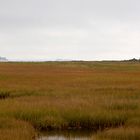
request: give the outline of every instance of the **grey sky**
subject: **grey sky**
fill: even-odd
[[[27,60],[49,59],[53,60],[58,59],[81,59],[86,60],[119,59],[128,59],[134,57],[140,58],[140,1],[138,0],[0,0],[0,56],[5,56],[10,59]]]

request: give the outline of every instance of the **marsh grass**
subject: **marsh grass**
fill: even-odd
[[[116,62],[65,62],[61,63],[51,62],[46,63],[0,63],[0,85],[0,131],[1,135],[5,135],[12,140],[17,135],[17,131],[19,131],[19,136],[21,136],[25,139],[32,139],[32,131],[34,127],[37,131],[48,130],[80,130],[84,129],[88,130],[101,131],[101,133],[98,133],[96,138],[101,139],[105,138],[108,139],[117,139],[123,140],[127,139],[127,135],[135,139],[138,135],[140,124],[140,77],[140,63]],[[136,133],[129,133],[133,128]],[[16,140],[20,139],[18,135]],[[24,127],[20,127],[22,123]],[[21,132],[25,132],[26,136]],[[11,125],[11,120],[14,120]],[[2,121],[4,117],[6,120]],[[6,130],[4,127],[7,125]],[[122,132],[122,131],[124,132],[124,137]]]
[[[98,134],[96,137],[97,140],[139,140],[140,138],[140,128],[138,127],[121,127],[119,128],[111,129],[104,132]]]
[[[0,91],[0,99],[5,99],[9,97],[10,97],[10,92],[8,91]]]
[[[35,139],[36,135],[36,133],[33,127],[29,124],[23,121],[13,119],[5,118],[0,118],[0,139],[3,140],[29,140]]]

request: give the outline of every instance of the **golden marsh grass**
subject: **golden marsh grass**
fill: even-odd
[[[136,62],[47,62],[45,63],[0,63],[0,121],[10,126],[3,128],[0,123],[0,140],[4,135],[8,136],[3,140],[10,140],[9,138],[18,140],[21,135],[23,139],[29,140],[34,138],[35,132],[34,127],[37,131],[46,130],[56,130],[79,129],[92,129],[95,131],[102,131],[98,133],[96,139],[117,139],[123,140],[127,139],[127,136],[132,139],[139,138],[140,134],[138,134],[140,129],[140,63]],[[132,129],[134,133],[129,133]],[[6,118],[5,122],[2,118]],[[17,131],[19,131],[19,135],[17,135]],[[18,127],[22,125],[24,127]]]

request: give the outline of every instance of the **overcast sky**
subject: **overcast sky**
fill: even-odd
[[[66,59],[89,60],[110,60],[127,59],[135,57],[138,58],[140,57],[140,0],[0,0],[0,56],[4,56],[10,59],[23,60],[45,60]]]

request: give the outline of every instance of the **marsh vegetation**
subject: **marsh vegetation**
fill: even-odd
[[[0,63],[0,139],[7,140],[31,140],[36,138],[38,132],[45,131],[50,131],[78,130],[92,130],[96,133],[93,138],[95,140],[131,140],[140,139],[140,62],[47,62],[45,63]]]

